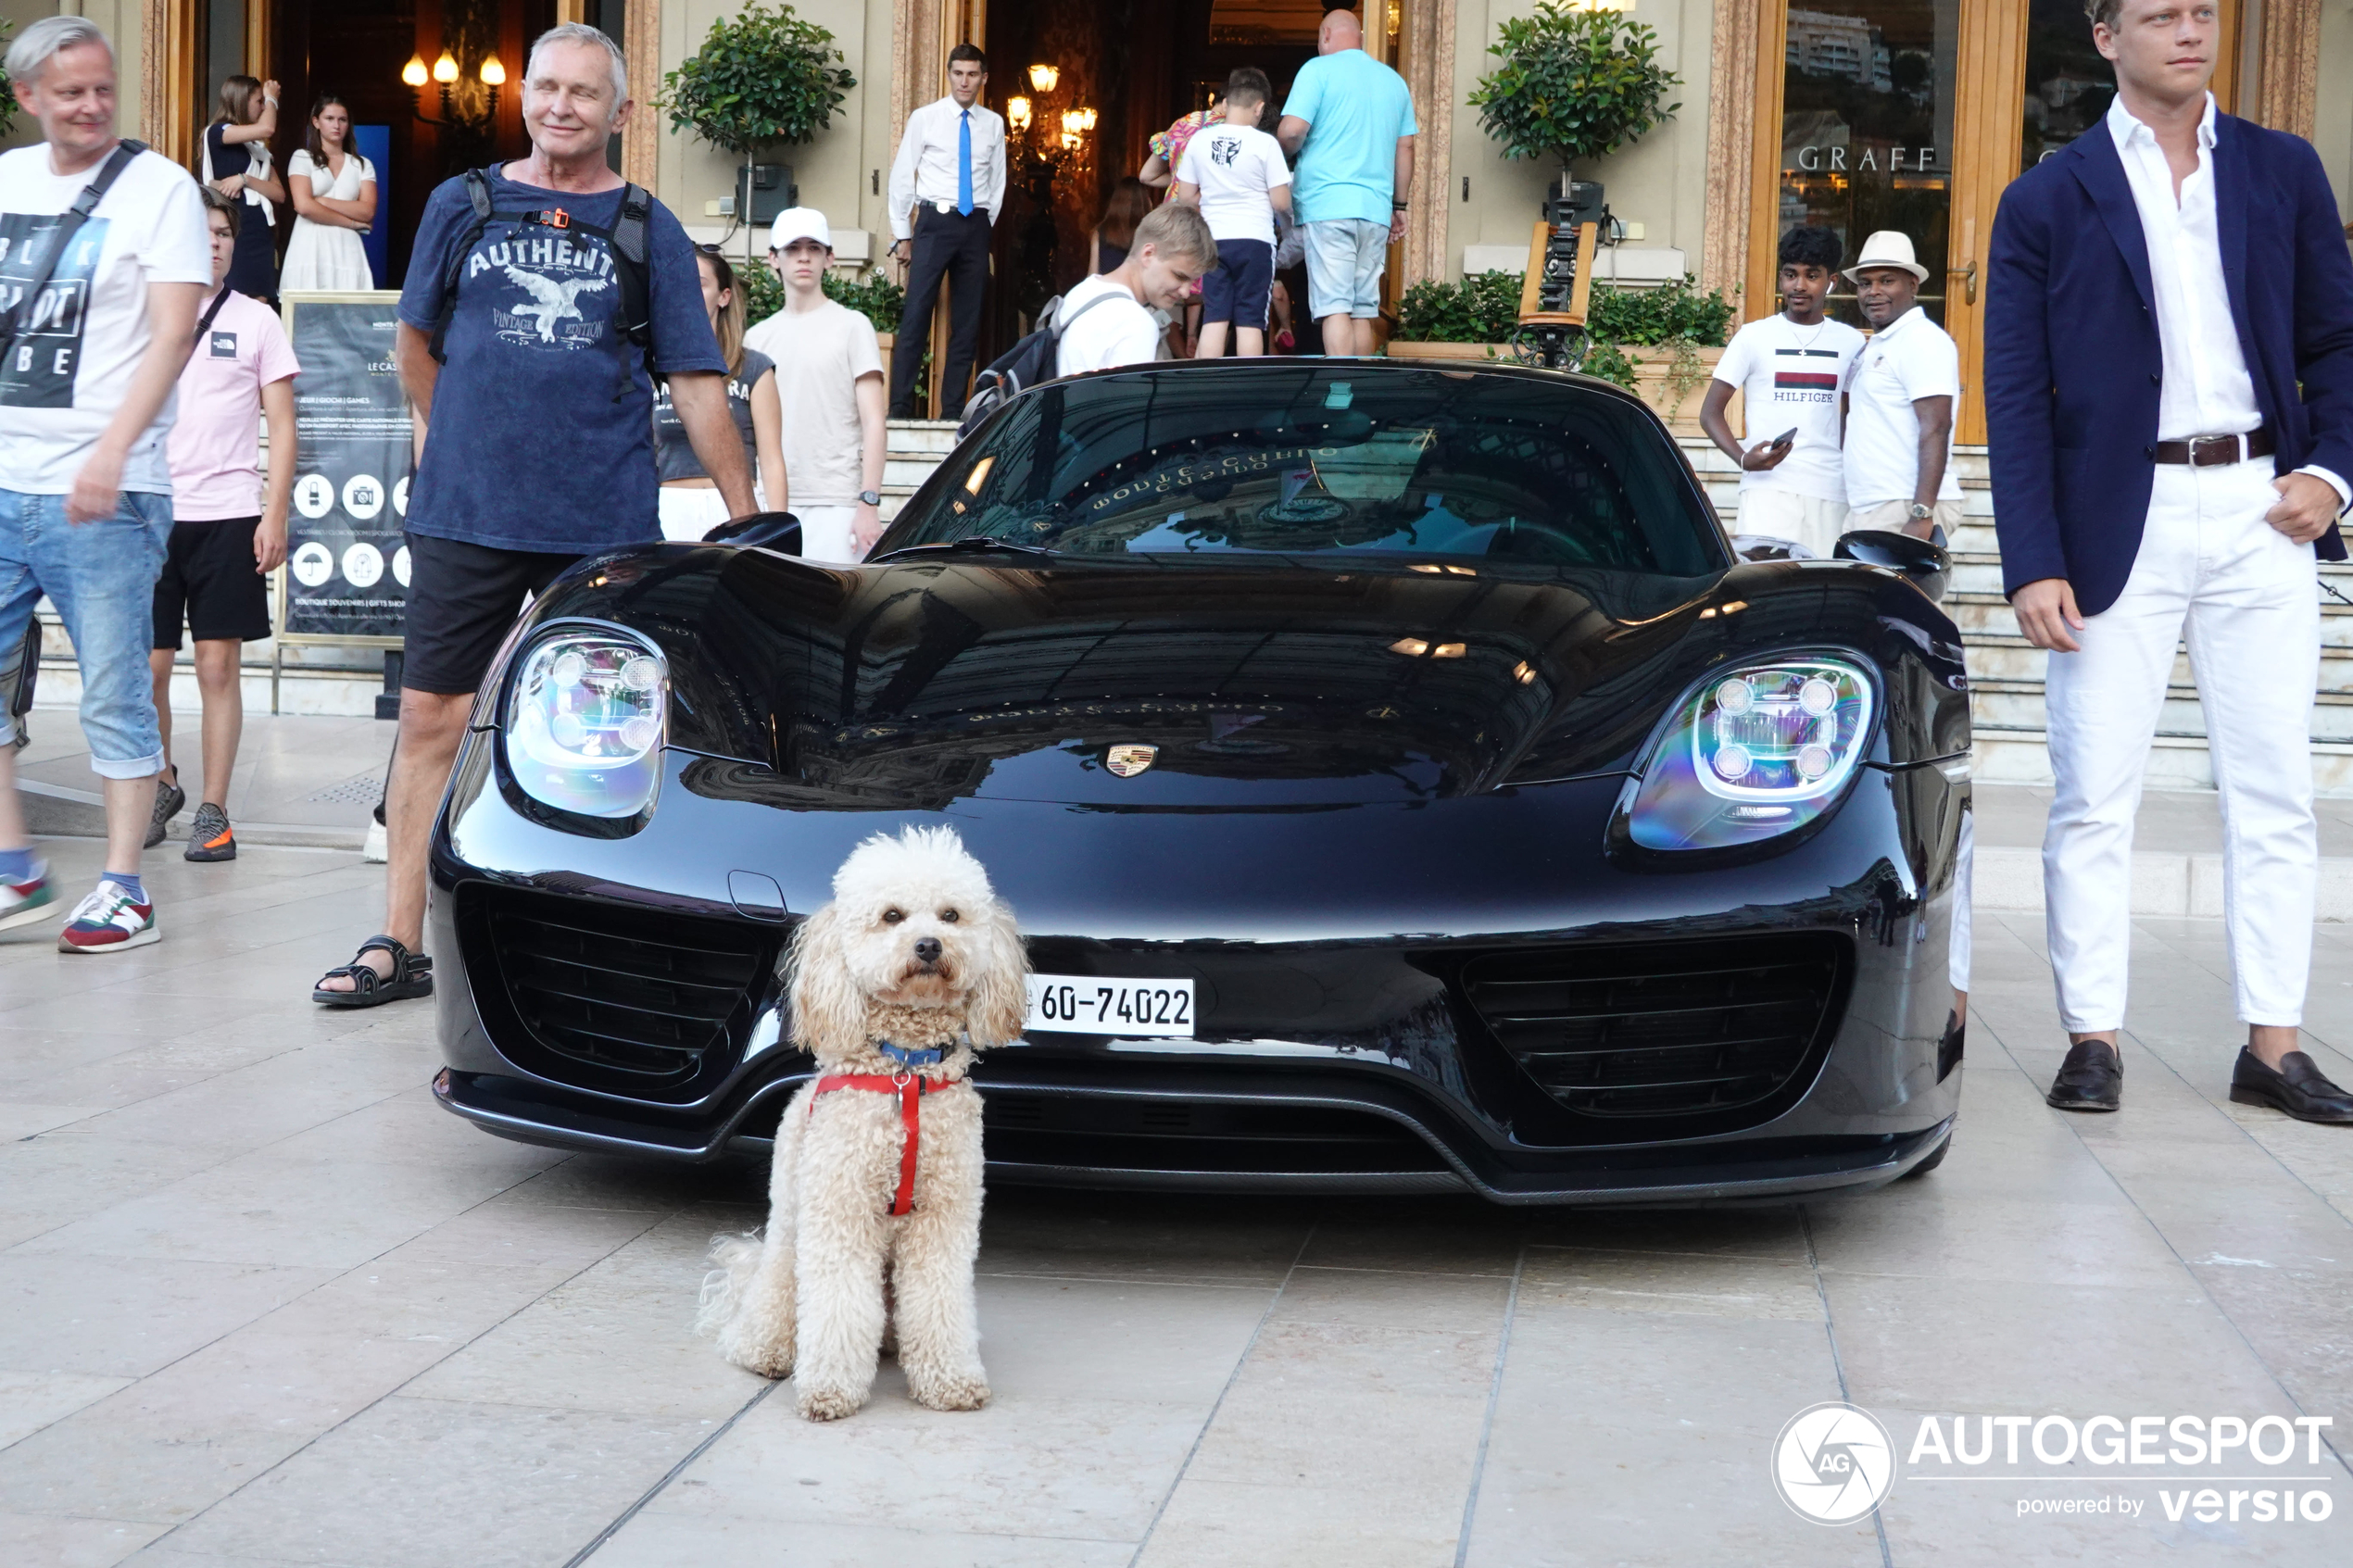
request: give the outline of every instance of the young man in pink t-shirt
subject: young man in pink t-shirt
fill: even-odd
[[[271,636],[267,576],[285,558],[287,512],[296,458],[293,381],[299,368],[279,319],[266,305],[226,288],[240,213],[208,188],[203,193],[210,232],[215,287],[201,309],[194,350],[177,383],[177,417],[167,444],[174,498],[168,559],[155,589],[152,674],[166,758],[146,843],[155,846],[186,797],[170,758],[170,683],[184,624],[194,639],[194,659],[202,704],[203,791],[184,858],[195,862],[232,859],[237,848],[224,808],[242,728],[241,644]],[[259,463],[258,419],[266,414],[270,435],[266,487]]]

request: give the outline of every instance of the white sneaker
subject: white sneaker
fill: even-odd
[[[136,903],[129,890],[112,879],[104,879],[76,908],[57,939],[59,951],[72,953],[107,953],[151,944],[160,938],[151,903]]]
[[[367,829],[362,850],[364,863],[388,863],[388,846],[385,825],[371,819]]]
[[[47,878],[48,869],[44,861],[35,860],[27,878],[19,882],[0,878],[0,929],[38,921],[54,902],[55,896]]]

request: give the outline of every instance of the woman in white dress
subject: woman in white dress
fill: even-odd
[[[361,236],[371,227],[377,202],[375,174],[368,160],[349,149],[350,119],[346,107],[333,94],[323,94],[314,106],[306,148],[294,154],[286,169],[296,215],[281,276],[283,290],[367,291],[376,286]]]

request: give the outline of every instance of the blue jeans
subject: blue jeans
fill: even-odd
[[[106,779],[135,779],[158,773],[165,760],[153,699],[148,651],[153,640],[153,591],[164,563],[172,521],[169,495],[123,492],[115,516],[81,526],[67,522],[64,495],[32,495],[0,488],[0,647],[16,645],[44,592],[57,608],[73,644],[83,685],[80,717],[95,772]]]

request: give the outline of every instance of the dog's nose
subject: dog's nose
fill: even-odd
[[[917,939],[913,946],[914,954],[919,960],[927,963],[937,961],[943,948],[939,940],[932,937]]]

